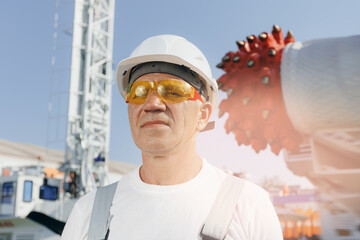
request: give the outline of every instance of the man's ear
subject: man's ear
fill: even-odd
[[[208,122],[212,112],[212,104],[211,106],[210,102],[205,102],[203,103],[202,103],[199,109],[199,111],[197,123],[197,131],[202,131],[206,126]]]

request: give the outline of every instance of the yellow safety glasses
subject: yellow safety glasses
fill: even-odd
[[[184,81],[180,80],[170,79],[165,79],[165,80],[149,82],[150,81],[136,81],[132,84],[128,86],[126,93],[126,102],[136,104],[143,104],[146,100],[150,93],[154,90],[158,93],[158,95],[164,102],[173,103],[179,103],[188,100],[198,100],[203,101],[200,95],[197,90],[188,83]]]

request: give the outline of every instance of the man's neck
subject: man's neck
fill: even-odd
[[[187,146],[180,147],[168,153],[157,154],[151,153],[146,153],[142,152],[142,157],[143,163],[140,169],[140,177],[145,183],[159,185],[173,185],[183,183],[188,181],[195,177],[200,171],[202,166],[202,159],[197,155],[195,143],[191,142],[190,141]]]

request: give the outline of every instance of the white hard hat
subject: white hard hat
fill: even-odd
[[[205,84],[210,103],[211,103],[214,110],[217,106],[219,97],[217,84],[212,75],[210,67],[203,53],[193,44],[182,37],[174,35],[159,35],[148,38],[144,41],[131,53],[130,57],[123,60],[118,64],[117,72],[116,76],[118,89],[121,95],[125,98],[125,91],[129,83],[129,76],[132,68],[140,64],[148,62],[165,62],[185,66],[195,72],[205,80]]]

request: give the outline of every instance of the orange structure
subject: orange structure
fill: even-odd
[[[312,210],[312,208],[309,208],[305,211],[302,209],[295,210],[292,212],[302,215],[306,217],[305,220],[299,220],[282,218],[280,221],[283,228],[283,235],[285,240],[288,239],[297,239],[302,236],[305,236],[309,238],[314,236],[318,236],[321,234],[321,230],[319,212],[316,210]]]

